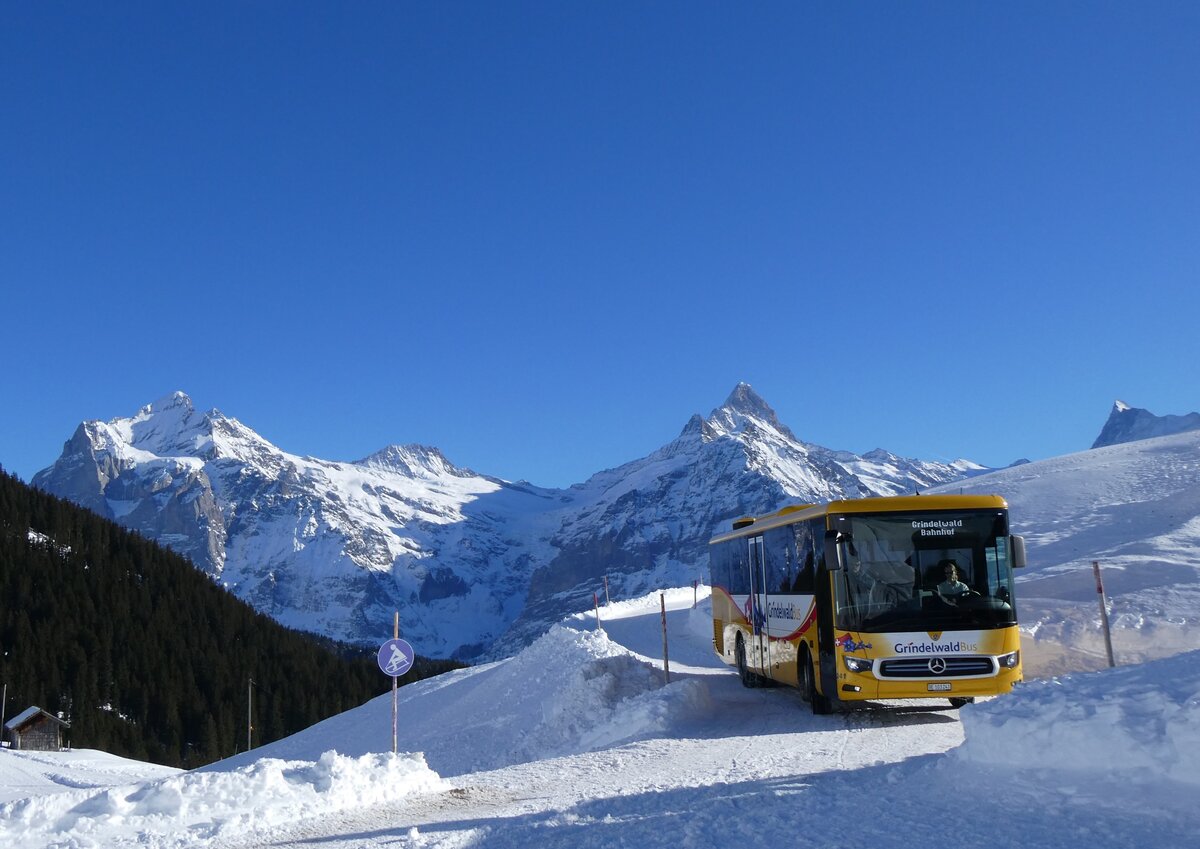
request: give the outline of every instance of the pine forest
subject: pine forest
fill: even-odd
[[[123,756],[189,769],[243,751],[249,742],[254,747],[289,735],[391,689],[391,680],[377,668],[374,648],[338,644],[283,627],[232,596],[180,556],[82,508],[31,487],[0,469],[0,685],[7,685],[6,718],[35,705],[70,722],[65,736],[73,748],[98,749]],[[420,658],[401,684],[443,672],[459,664]]]

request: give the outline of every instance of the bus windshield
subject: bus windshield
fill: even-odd
[[[832,527],[843,534],[844,569],[834,574],[837,627],[845,630],[875,632],[996,628],[1014,625],[1016,621],[1006,513],[993,510],[975,510],[903,514],[845,515],[833,517]]]

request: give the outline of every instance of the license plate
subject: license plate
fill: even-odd
[[[930,683],[928,686],[928,691],[951,691],[952,687],[952,683]]]

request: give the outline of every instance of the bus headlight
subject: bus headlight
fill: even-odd
[[[1014,652],[1000,656],[997,659],[1000,668],[1005,669],[1015,669],[1019,664],[1020,651],[1014,651]]]
[[[859,658],[846,655],[843,658],[845,665],[849,671],[857,673],[870,673],[872,669],[872,661],[868,659]]]

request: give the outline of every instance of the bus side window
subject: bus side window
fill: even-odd
[[[729,587],[731,594],[750,594],[750,582],[747,545],[744,538],[740,538],[724,543],[728,550],[730,577],[730,583]]]
[[[711,545],[709,554],[710,562],[710,586],[724,587],[727,591],[732,589],[732,583],[730,577],[728,550],[727,544]]]
[[[766,569],[766,586],[771,593],[788,591],[795,559],[787,544],[786,529],[774,529],[766,532],[763,537],[763,551]]]
[[[825,541],[826,525],[823,519],[809,521],[810,534],[813,542],[813,558],[807,572],[809,583],[807,592],[815,592],[816,582],[816,573],[825,555]]]
[[[793,526],[794,538],[797,555],[798,566],[791,589],[797,593],[812,593],[814,585],[815,565],[815,543],[810,523],[802,522]]]

